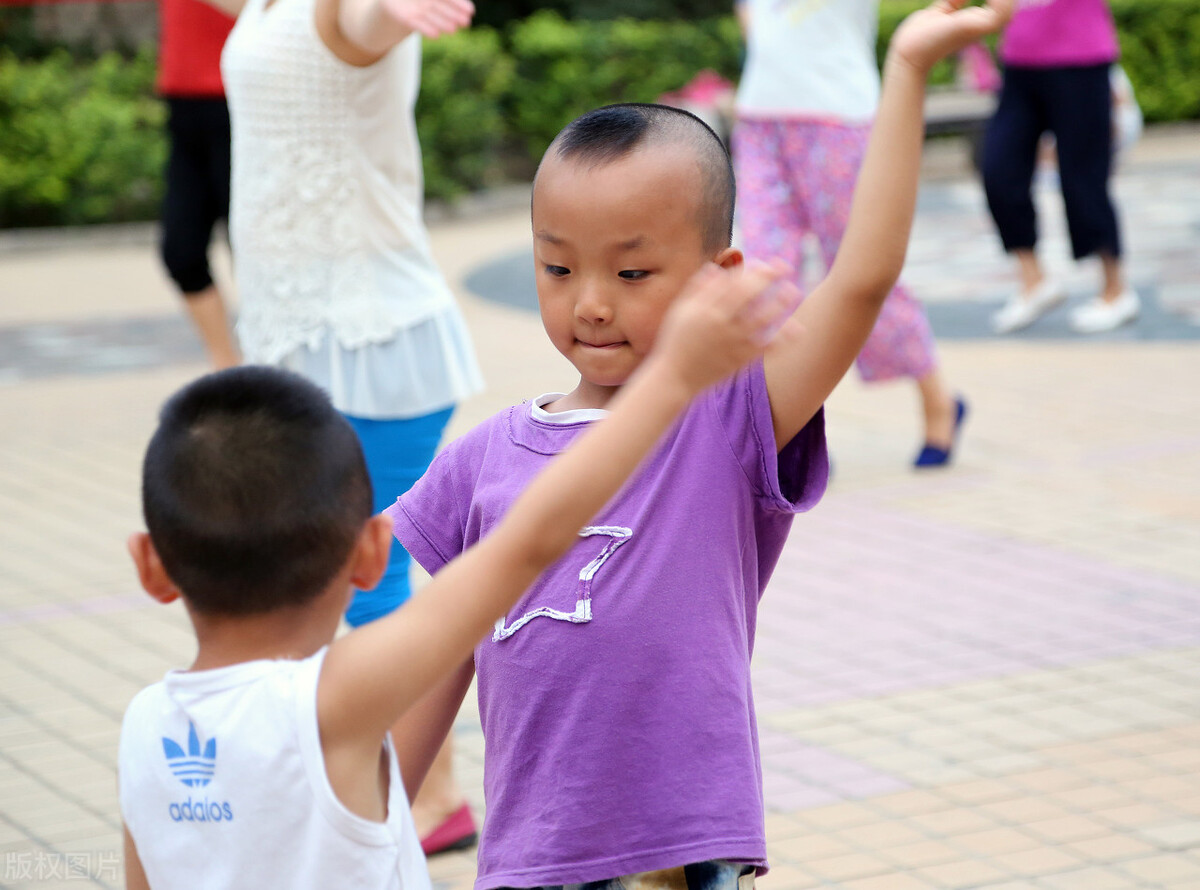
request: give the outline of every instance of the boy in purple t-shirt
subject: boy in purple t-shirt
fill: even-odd
[[[893,39],[879,111],[842,247],[825,281],[807,298],[761,361],[694,404],[626,487],[476,649],[474,659],[412,714],[397,740],[404,775],[417,783],[477,672],[485,747],[485,815],[476,890],[605,882],[712,890],[732,887],[766,868],[762,789],[749,669],[757,606],[796,513],[817,503],[828,473],[821,404],[857,355],[902,265],[914,208],[921,145],[924,82],[932,63],[1004,24],[1012,0],[961,10],[964,0],[946,0],[912,16]],[[532,209],[539,305],[547,334],[580,373],[578,385],[502,412],[445,449],[419,483],[388,510],[401,543],[432,573],[490,531],[529,479],[598,417],[649,352],[669,302],[685,280],[708,262],[735,268],[743,258],[730,244],[734,187],[727,153],[712,132],[687,113],[659,106],[619,105],[589,113],[570,124],[548,149],[535,180]]]

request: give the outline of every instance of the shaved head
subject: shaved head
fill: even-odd
[[[735,194],[734,175],[728,152],[716,134],[696,116],[675,107],[652,104],[627,103],[606,106],[584,114],[566,126],[547,150],[542,163],[551,158],[599,166],[614,162],[642,149],[670,149],[690,154],[695,160],[699,182],[697,222],[706,251],[717,252],[731,245]]]

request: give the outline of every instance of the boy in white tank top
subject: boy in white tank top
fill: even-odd
[[[257,366],[210,374],[184,388],[164,407],[143,466],[143,504],[148,533],[135,533],[128,542],[143,587],[160,603],[182,599],[199,641],[195,661],[135,696],[122,723],[119,770],[128,888],[430,888],[388,728],[450,672],[547,566],[574,544],[578,530],[606,503],[695,395],[758,356],[799,299],[778,265],[731,272],[708,266],[689,282],[670,314],[652,354],[613,404],[612,414],[537,477],[492,534],[450,564],[409,604],[387,617],[333,640],[353,588],[370,589],[385,571],[392,534],[388,517],[371,515],[372,491],[354,431],[316,387],[291,373]],[[413,790],[423,777],[406,777]]]

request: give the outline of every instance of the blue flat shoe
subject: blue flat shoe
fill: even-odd
[[[926,443],[914,461],[914,467],[919,469],[944,467],[950,463],[952,455],[953,444],[948,448],[942,448]],[[953,432],[953,441],[955,444],[967,413],[967,404],[961,396],[955,398],[956,414]]]

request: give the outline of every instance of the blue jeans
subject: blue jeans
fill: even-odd
[[[424,474],[435,454],[443,432],[453,412],[452,408],[410,419],[376,420],[345,415],[359,437],[374,492],[374,510],[378,512],[388,507]],[[393,540],[388,568],[381,582],[371,591],[357,591],[344,617],[353,628],[390,614],[411,596],[409,574],[411,558],[405,549]]]

